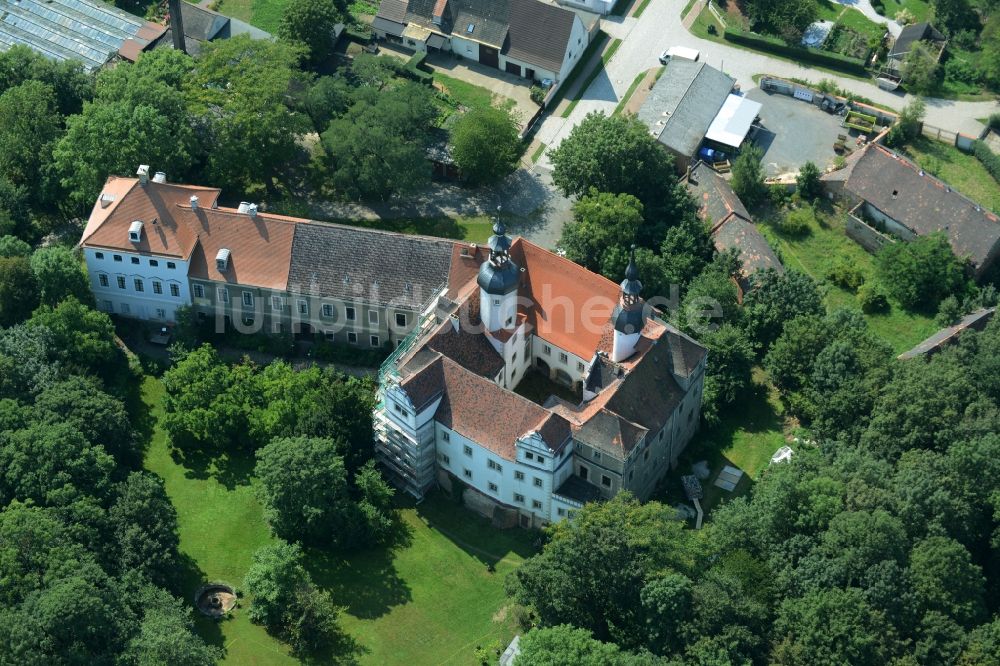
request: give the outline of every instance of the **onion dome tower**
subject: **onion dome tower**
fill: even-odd
[[[480,309],[482,321],[487,330],[494,332],[514,326],[517,303],[517,291],[520,274],[520,267],[510,259],[511,239],[507,236],[505,226],[500,219],[500,207],[498,207],[497,219],[493,227],[493,234],[488,241],[490,252],[489,259],[480,266],[477,282],[480,288]]]
[[[625,279],[620,283],[621,289],[620,301],[613,311],[612,318],[614,330],[612,361],[619,362],[631,356],[634,352],[645,323],[644,310],[640,297],[642,286],[639,276],[639,272],[635,262],[635,245],[631,249],[630,260],[625,272]]]

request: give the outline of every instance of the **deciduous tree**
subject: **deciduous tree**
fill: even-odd
[[[497,182],[514,170],[523,147],[518,132],[517,122],[511,111],[495,107],[480,107],[469,110],[456,121],[451,133],[451,151],[456,165],[465,179],[474,184]]]

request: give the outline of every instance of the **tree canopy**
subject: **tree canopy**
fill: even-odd
[[[451,152],[457,166],[468,183],[478,184],[498,181],[515,169],[522,149],[517,122],[511,111],[494,107],[480,107],[469,110],[456,121],[451,133]]]

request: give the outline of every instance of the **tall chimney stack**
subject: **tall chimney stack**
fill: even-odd
[[[185,38],[181,11],[181,7],[183,0],[168,0],[169,7],[170,23],[174,48],[178,50],[186,53]]]

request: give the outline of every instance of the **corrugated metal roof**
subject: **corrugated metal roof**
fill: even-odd
[[[22,44],[49,58],[56,60],[80,60],[89,71],[102,66],[120,49],[125,41],[136,36],[147,23],[141,19],[121,10],[103,3],[84,0],[0,0],[0,48],[6,49],[15,44]]]

